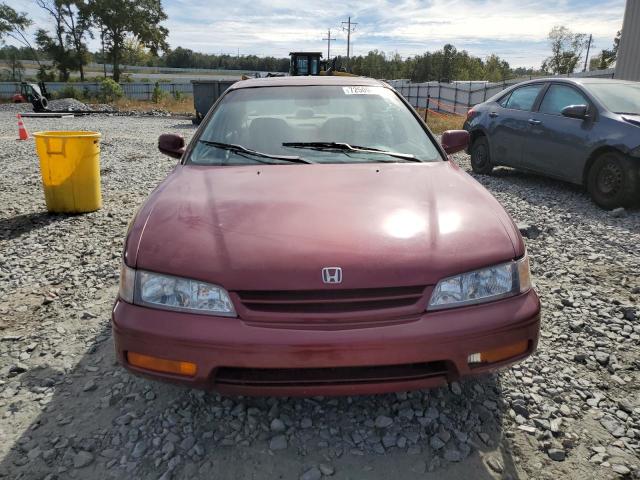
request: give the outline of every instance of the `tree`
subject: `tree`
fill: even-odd
[[[618,31],[616,36],[614,40],[613,46],[611,50],[605,49],[604,48],[598,56],[591,60],[590,65],[590,70],[605,69],[610,68],[615,62],[617,58],[617,54],[621,35],[621,31]]]
[[[159,50],[165,51],[169,48],[166,39],[169,31],[159,23],[167,19],[160,0],[89,0],[87,6],[90,13],[96,24],[100,26],[104,34],[105,45],[108,49],[113,67],[113,78],[117,83],[120,78],[120,68],[126,39],[132,37],[149,50],[153,55],[157,55]]]
[[[534,68],[528,67],[517,67],[510,72],[513,77],[516,78],[530,76],[528,77],[539,76],[543,76],[545,73],[542,71]]]
[[[0,72],[0,79],[16,82],[17,81],[22,81],[24,74],[24,67],[20,61],[20,51],[17,47],[10,46],[3,49],[2,56],[6,58],[7,68]]]
[[[449,82],[454,80],[454,59],[457,53],[457,49],[451,44],[446,44],[441,51],[436,52],[434,55],[434,62],[436,65],[436,71],[438,71],[438,80],[440,81]]]
[[[454,58],[454,76],[453,80],[475,80],[485,78],[485,66],[483,62],[480,58],[472,56],[467,51],[463,50],[457,52],[457,54]],[[500,63],[499,58],[497,63]]]
[[[547,36],[551,45],[552,55],[545,60],[542,65],[542,70],[546,72],[550,72],[554,74],[569,74],[573,72],[580,61],[588,40],[586,34],[580,33],[575,33],[563,26],[554,26]]]
[[[440,50],[410,57],[403,60],[401,56],[397,53],[391,56],[377,50],[371,51],[365,56],[351,57],[350,63],[353,73],[362,75],[388,79],[408,78],[415,82],[433,81],[476,80],[503,81],[514,76],[514,73],[507,62],[494,55],[490,55],[485,62],[464,50],[459,51],[453,45],[447,44]],[[341,65],[342,57],[337,57]],[[527,70],[527,74],[531,74],[532,70]]]
[[[146,66],[151,62],[152,56],[146,48],[135,38],[126,38],[124,42],[122,53],[122,65],[135,65]]]
[[[484,80],[487,80],[491,82],[501,82],[505,81],[508,77],[511,71],[509,64],[505,61],[500,59],[497,55],[493,54],[486,58],[484,66]]]
[[[3,41],[5,37],[10,37],[22,45],[28,48],[33,52],[35,60],[40,64],[37,53],[27,38],[26,29],[33,24],[32,23],[25,12],[18,12],[5,3],[0,3],[0,41]]]
[[[197,67],[194,61],[194,53],[192,50],[183,48],[179,46],[175,49],[168,52],[167,53],[164,58],[167,67],[178,68],[197,68]]]
[[[67,46],[67,39],[65,29],[65,24],[62,18],[64,14],[62,2],[58,0],[36,0],[36,3],[48,13],[53,18],[54,24],[53,38],[43,29],[38,29],[36,33],[36,42],[39,48],[51,58],[55,67],[59,72],[59,80],[65,82],[69,80],[70,72],[74,65],[73,57]]]
[[[67,41],[71,44],[74,51],[74,58],[75,68],[79,71],[80,75],[81,81],[85,81],[84,70],[84,66],[88,63],[89,52],[84,40],[87,36],[93,38],[91,31],[92,26],[90,14],[84,0],[68,0],[62,2],[64,15],[63,14],[62,19],[66,26]]]

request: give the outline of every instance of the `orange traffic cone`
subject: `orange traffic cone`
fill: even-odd
[[[28,133],[25,127],[24,123],[20,114],[17,114],[18,123],[19,135],[19,140],[27,140],[30,138]]]

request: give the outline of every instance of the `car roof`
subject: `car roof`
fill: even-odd
[[[576,84],[582,85],[597,84],[635,84],[639,83],[626,80],[607,78],[579,77],[539,77],[513,85],[522,85],[531,83],[548,82],[554,82]]]
[[[598,84],[602,85],[609,84],[619,85],[628,84],[638,85],[638,82],[607,78],[579,77],[541,77],[537,78],[534,78],[510,85],[503,90],[495,94],[482,103],[487,103],[494,102],[503,97],[509,94],[519,87],[528,85],[544,83],[548,82],[561,83],[579,86],[591,93],[589,87],[589,86]]]
[[[596,84],[615,83],[619,84],[628,83],[635,83],[628,80],[624,80],[609,78],[598,78],[582,77],[573,78],[577,83],[590,84]]]
[[[324,85],[331,86],[387,86],[385,83],[368,77],[352,76],[327,75],[325,76],[293,76],[271,77],[251,79],[239,81],[233,84],[229,89],[235,89],[279,86],[277,87],[296,86],[320,86]]]

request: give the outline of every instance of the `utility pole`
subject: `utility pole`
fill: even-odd
[[[592,34],[590,34],[588,44],[583,71],[584,72],[585,72],[587,68],[589,55],[591,43],[592,43]]]
[[[356,27],[357,23],[352,23],[349,15],[347,22],[343,21],[342,23],[342,27],[343,31],[347,31],[347,66],[349,66],[350,56],[350,36],[351,32],[355,30],[355,25]],[[343,26],[347,23],[347,27]]]
[[[331,59],[330,58],[330,47],[331,41],[333,41],[337,39],[335,37],[331,37],[331,30],[329,29],[328,31],[327,38],[324,38],[321,40],[329,42],[328,43],[327,48],[327,60]]]
[[[102,55],[103,68],[104,72],[104,77],[106,80],[107,76],[107,68],[106,63],[105,48],[105,44],[104,35],[105,37],[104,27],[100,24],[101,34]]]

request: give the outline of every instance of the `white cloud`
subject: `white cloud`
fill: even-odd
[[[335,0],[304,2],[297,0],[236,0],[232,2],[203,0],[163,0],[169,19],[166,24],[170,31],[169,42],[172,47],[180,46],[210,53],[235,53],[286,56],[290,50],[308,49],[326,51],[326,42],[321,41],[329,27],[338,39],[332,46],[332,54],[346,54],[346,35],[340,27],[349,14],[358,25],[353,35],[353,50],[355,54],[366,54],[371,48],[391,52],[396,51],[405,56],[439,48],[447,42],[481,57],[496,52],[515,66],[524,65],[537,66],[547,54],[546,35],[554,25],[563,24],[574,30],[594,34],[596,50],[610,47],[616,32],[621,28],[625,0],[558,0],[553,2],[526,0],[401,0],[394,2],[383,0],[360,1],[348,0]],[[39,25],[47,20],[33,0],[5,0],[15,8],[33,13]],[[95,50],[98,45],[95,39],[91,45]]]

